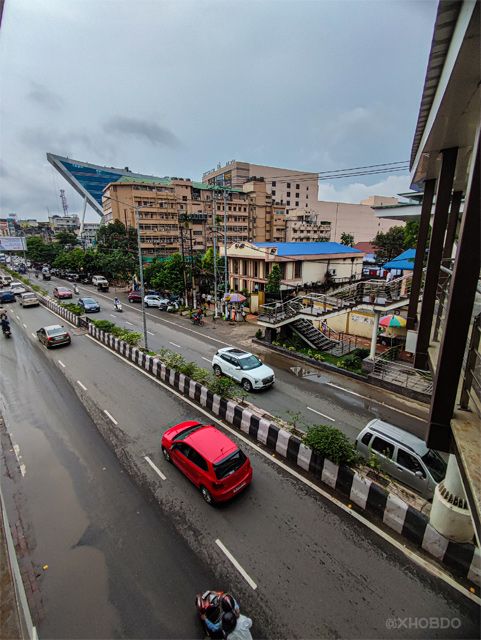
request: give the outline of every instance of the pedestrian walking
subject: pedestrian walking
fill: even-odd
[[[321,330],[323,334],[327,335],[328,331],[328,325],[326,320],[325,318],[322,322],[321,326]]]

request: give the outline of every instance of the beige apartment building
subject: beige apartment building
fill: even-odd
[[[202,177],[203,182],[213,185],[241,188],[247,180],[255,177],[265,179],[268,193],[272,196],[274,202],[285,206],[287,210],[292,209],[300,209],[307,210],[317,203],[318,197],[318,173],[305,172],[243,162],[233,160],[223,166],[219,166],[215,169],[205,172]]]
[[[285,208],[273,205],[272,196],[266,191],[266,183],[262,180],[249,180],[239,189],[219,189],[210,185],[177,178],[157,179],[123,177],[117,181],[108,185],[103,192],[104,223],[120,220],[127,226],[137,227],[136,211],[138,211],[142,252],[147,260],[177,252],[201,252],[212,246],[215,232],[219,243],[224,243],[225,230],[228,244],[251,241],[265,241],[280,237]]]

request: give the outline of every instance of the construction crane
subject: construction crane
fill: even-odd
[[[63,213],[64,216],[68,216],[68,206],[67,199],[65,193],[66,192],[62,189],[60,189],[60,198],[62,203]]]

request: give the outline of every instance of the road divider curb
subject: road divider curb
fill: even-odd
[[[474,544],[453,542],[438,533],[430,524],[427,516],[371,480],[360,475],[356,470],[344,465],[338,465],[316,453],[302,443],[301,439],[264,418],[260,409],[258,415],[252,406],[246,407],[234,401],[220,397],[199,383],[168,367],[158,359],[99,329],[89,322],[88,329],[89,335],[213,414],[220,419],[233,426],[300,469],[313,475],[316,479],[342,495],[359,510],[369,513],[416,547],[423,550],[465,581],[481,586],[481,557],[479,549]]]

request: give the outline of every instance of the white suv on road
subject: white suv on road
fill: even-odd
[[[251,353],[230,347],[219,349],[213,357],[212,363],[213,369],[216,375],[224,375],[229,377],[242,384],[243,388],[247,391],[257,390],[267,388],[274,384],[275,380],[274,371],[263,363],[258,357]]]

